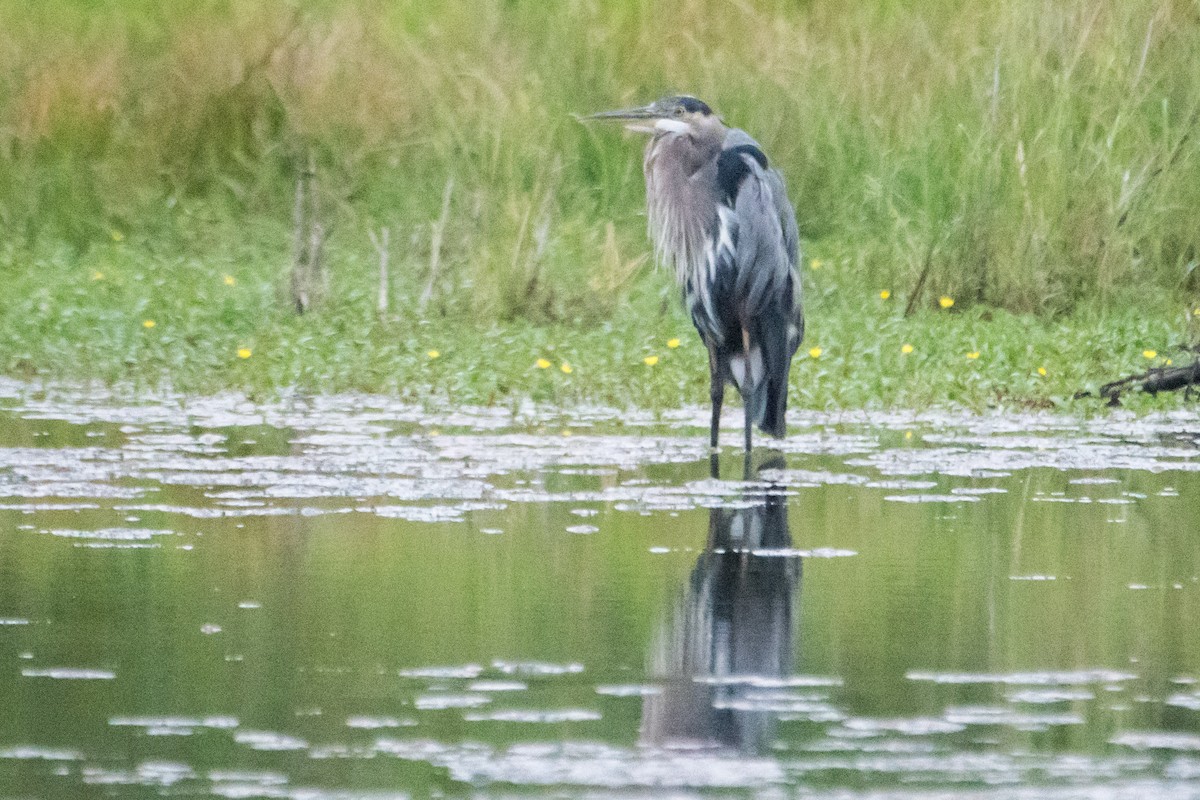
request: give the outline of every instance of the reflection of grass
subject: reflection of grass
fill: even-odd
[[[277,262],[260,243],[257,257],[246,248],[211,253],[204,260],[163,256],[129,237],[92,250],[82,261],[58,253],[36,259],[12,278],[0,314],[0,372],[19,375],[128,382],[140,387],[166,382],[186,391],[213,391],[232,386],[261,394],[282,386],[321,391],[362,390],[396,392],[417,401],[510,404],[526,398],[563,405],[586,401],[664,409],[707,402],[707,359],[664,274],[648,278],[602,323],[482,321],[458,313],[419,321],[404,316],[380,321],[375,310],[374,264],[360,263],[337,273],[330,302],[316,313],[297,318],[278,300]],[[959,405],[1040,405],[1102,381],[1180,356],[1173,346],[1190,327],[1200,333],[1200,318],[1168,300],[1124,305],[1103,313],[1090,303],[1052,321],[983,307],[920,310],[908,319],[896,299],[884,300],[830,260],[819,272],[808,274],[808,333],[793,366],[792,406],[809,408]],[[287,232],[251,229],[248,238],[263,244]],[[1096,408],[1096,400],[1066,406]]]
[[[1152,0],[1106,3],[1040,0],[820,3],[729,4],[713,0],[556,4],[515,2],[317,3],[156,4],[135,0],[0,4],[0,223],[16,245],[67,243],[76,250],[140,230],[167,255],[232,232],[194,224],[200,219],[288,218],[290,163],[308,145],[319,155],[346,260],[369,258],[368,229],[388,224],[403,247],[400,267],[416,273],[430,263],[430,223],[440,215],[442,190],[454,179],[436,305],[496,319],[601,320],[639,291],[643,228],[637,146],[614,132],[593,132],[568,114],[648,98],[670,88],[695,91],[760,138],[789,179],[806,239],[831,246],[858,280],[902,297],[928,265],[923,304],[954,297],[957,309],[982,302],[1016,311],[1061,312],[1097,296],[1106,304],[1128,287],[1193,288],[1200,240],[1200,159],[1195,130],[1200,101],[1200,33],[1191,6]],[[4,263],[24,264],[8,249]]]

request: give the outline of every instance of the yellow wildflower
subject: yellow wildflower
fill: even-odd
[[[428,358],[432,360],[440,357],[440,352],[435,349],[431,349],[426,354]]]
[[[1041,376],[1045,377],[1047,374],[1047,370],[1043,365],[1037,368],[1037,373]]]
[[[1199,317],[1200,317],[1200,307],[1198,307],[1193,310],[1193,315]]]
[[[1165,362],[1166,367],[1167,366],[1171,366],[1173,364],[1173,360],[1169,358],[1167,358]]]
[[[96,281],[102,281],[105,277],[104,273],[96,270],[91,273],[91,280]]]
[[[811,259],[810,265],[813,270],[819,270],[823,263],[821,259]]]
[[[653,366],[657,364],[660,358],[656,355],[650,355],[643,359],[644,363],[648,366]]]
[[[1152,349],[1148,349],[1143,351],[1142,355],[1147,359],[1153,359],[1157,357],[1157,351]]]
[[[569,437],[573,434],[572,433],[569,429],[562,429],[560,434],[564,437]]]
[[[236,283],[236,279],[231,274],[226,274],[222,276],[224,285],[229,286],[234,286]]]
[[[911,440],[913,436],[913,431],[909,430],[905,432],[905,439],[907,440]]]
[[[891,295],[890,291],[885,289],[880,291],[879,295],[882,300],[888,300]]]
[[[237,354],[238,358],[243,359],[249,359],[252,355],[252,350],[246,347],[242,347],[237,350]]]
[[[808,351],[811,358],[817,359],[821,356],[823,352],[822,348],[818,346],[814,346]]]
[[[981,356],[979,351],[971,351],[966,354],[968,359],[973,359],[971,360],[977,359]]]
[[[544,358],[538,358],[535,363],[536,367],[539,369],[546,369],[551,366],[551,362]]]
[[[670,349],[675,349],[679,347],[681,343],[679,338],[672,338],[666,341],[666,346]]]
[[[914,347],[910,343],[906,343],[902,345],[901,350],[902,354],[906,355],[910,354],[914,351]]]
[[[124,238],[124,234],[117,230],[112,230],[110,233],[111,237],[114,242],[121,242]]]
[[[156,323],[154,319],[145,319],[142,324],[144,328],[149,329],[155,327]]]
[[[560,367],[561,372],[565,374],[571,374],[573,371],[573,369],[569,363],[563,362]]]
[[[951,308],[954,304],[954,299],[948,296],[941,296],[938,301],[941,308],[946,309]]]

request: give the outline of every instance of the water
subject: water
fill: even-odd
[[[532,409],[429,411],[374,397],[301,398],[258,405],[240,397],[143,399],[0,382],[0,797],[391,798],[395,797],[1200,798],[1200,456],[1195,415],[1079,420],[1053,416],[794,414],[791,437],[749,465],[727,450],[719,479],[710,478],[702,409],[657,418],[593,409],[553,416]]]

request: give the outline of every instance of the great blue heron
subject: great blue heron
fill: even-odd
[[[707,104],[691,96],[669,96],[643,107],[592,114],[583,119],[627,121],[628,129],[651,135],[644,157],[649,229],[660,263],[672,264],[688,310],[709,354],[712,412],[709,444],[716,451],[725,384],[733,381],[745,403],[745,450],[752,449],[752,422],[769,435],[784,437],[790,362],[804,334],[801,285],[797,269],[799,239],[794,210],[787,197],[782,177],[770,164],[757,142],[742,130],[728,128]]]

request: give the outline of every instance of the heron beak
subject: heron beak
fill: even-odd
[[[644,133],[651,133],[655,131],[653,123],[639,122],[643,120],[655,120],[660,116],[652,105],[641,107],[601,112],[577,117],[581,121],[605,121],[609,120],[628,121],[625,127],[629,130]]]
[[[633,108],[607,111],[581,116],[580,120],[609,120],[642,119],[651,118],[655,116],[652,105]]]

